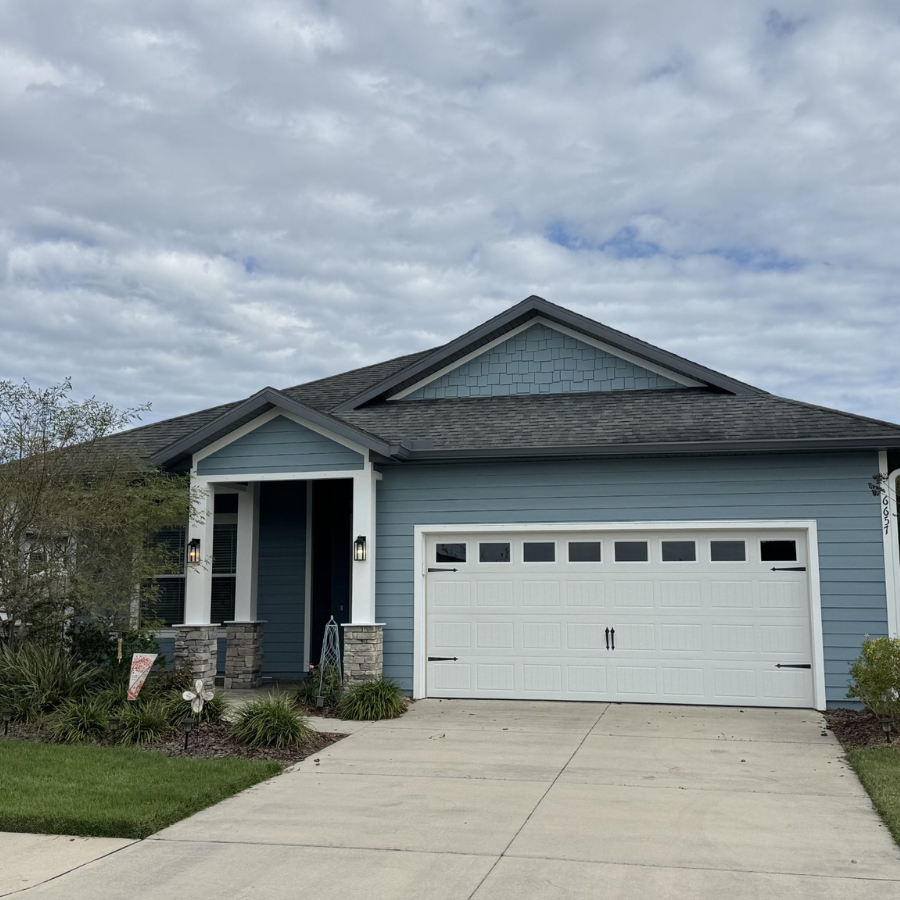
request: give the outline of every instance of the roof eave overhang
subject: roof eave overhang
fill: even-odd
[[[250,397],[225,414],[154,454],[148,459],[152,465],[163,467],[171,466],[267,411],[274,408],[280,409],[333,434],[362,446],[383,457],[402,456],[406,448],[402,445],[392,444],[336,418],[290,398],[276,389],[267,387]]]
[[[414,442],[403,458],[410,461],[473,460],[621,457],[675,455],[696,455],[818,451],[883,450],[900,448],[900,435],[884,438],[842,438],[722,441],[670,442],[593,445],[566,445],[542,447],[504,448],[463,448],[457,449],[417,448]]]
[[[354,410],[378,398],[391,395],[434,372],[529,319],[540,316],[595,339],[609,344],[695,380],[734,394],[760,393],[758,389],[682,358],[533,295],[525,300],[440,348],[417,362],[357,395],[334,410],[338,414]]]

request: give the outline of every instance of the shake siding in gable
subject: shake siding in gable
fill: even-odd
[[[198,463],[197,470],[200,475],[307,472],[324,470],[333,471],[361,470],[365,464],[362,455],[330,439],[283,416],[278,416],[206,457]]]
[[[414,525],[568,522],[815,519],[818,525],[827,698],[832,706],[845,702],[849,663],[857,656],[863,636],[886,634],[886,601],[879,506],[866,485],[878,468],[875,451],[789,455],[447,465],[385,466],[378,488],[377,620],[385,622],[385,675],[412,689],[414,607]]]

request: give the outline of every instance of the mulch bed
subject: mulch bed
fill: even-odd
[[[885,736],[879,718],[868,710],[860,711],[840,708],[828,710],[823,713],[828,727],[835,735],[845,749],[857,747],[879,746],[886,744]],[[894,735],[892,744],[895,748],[900,749],[900,735]]]
[[[184,752],[184,734],[179,731],[172,731],[163,739],[145,744],[142,749],[161,751],[168,756],[198,758],[220,758],[233,757],[278,762],[288,767],[316,753],[347,736],[339,733],[315,732],[305,744],[295,747],[277,749],[273,748],[250,748],[233,740],[227,725],[204,723],[193,731],[189,737],[188,750]],[[10,722],[8,738],[12,739],[50,743],[37,726]],[[109,741],[103,741],[102,745],[109,746]],[[3,734],[0,726],[0,741]]]

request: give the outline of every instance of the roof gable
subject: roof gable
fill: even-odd
[[[634,355],[612,352],[613,348],[586,337],[579,339],[571,329],[562,330],[539,317],[512,331],[510,337],[495,342],[454,368],[439,371],[422,382],[393,396],[390,400],[441,399],[452,397],[479,397],[595,391],[698,387],[702,384],[657,366],[652,369],[640,365]]]
[[[561,329],[568,329],[580,337],[599,342],[621,355],[628,354],[649,370],[660,367],[691,382],[736,394],[759,393],[758,389],[680,357],[556,305],[536,296],[531,297],[427,355],[340,405],[333,411],[338,415],[357,409],[372,401],[389,399],[417,386],[439,372],[446,374],[452,364],[462,365],[466,359],[489,345],[506,339],[516,329],[540,318]]]

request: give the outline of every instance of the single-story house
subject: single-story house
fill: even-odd
[[[414,697],[504,698],[656,702],[825,708],[845,701],[850,664],[865,635],[897,634],[900,598],[894,491],[872,492],[880,472],[893,486],[900,463],[900,426],[778,397],[533,296],[443,346],[286,389],[264,388],[247,399],[131,430],[119,438],[168,470],[187,472],[203,497],[202,518],[168,538],[186,546],[186,567],[162,581],[161,609],[177,654],[209,681],[219,670],[228,686],[256,685],[262,677],[299,677],[318,659],[324,626],[331,616],[341,625],[347,678],[390,677]]]

